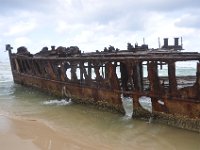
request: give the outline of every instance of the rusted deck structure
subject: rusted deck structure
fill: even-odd
[[[200,54],[195,52],[181,52],[182,45],[179,45],[179,38],[174,38],[174,45],[168,45],[168,39],[164,39],[164,45],[158,49],[149,49],[147,45],[137,46],[139,45],[132,46],[129,42],[127,50],[118,50],[111,46],[109,48],[105,48],[102,52],[97,51],[92,53],[81,53],[78,47],[58,47],[52,46],[50,51],[46,46],[37,54],[30,54],[25,47],[18,48],[16,53],[11,52],[12,47],[10,45],[6,45],[6,49],[9,53],[14,82],[24,85],[35,87],[49,92],[60,97],[66,97],[71,98],[74,102],[94,104],[99,107],[103,107],[123,113],[125,112],[122,103],[122,98],[127,96],[133,98],[133,118],[153,117],[153,120],[174,126],[200,132]],[[196,76],[180,77],[176,76],[176,62],[181,62],[184,61],[196,61]],[[149,97],[151,99],[152,107],[152,111],[150,112],[144,109],[141,105],[139,99],[143,96]],[[165,67],[167,71],[166,76],[159,76],[159,70]]]

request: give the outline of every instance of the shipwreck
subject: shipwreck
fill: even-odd
[[[60,97],[65,98],[71,98],[72,101],[79,103],[92,104],[99,107],[124,113],[125,111],[122,102],[122,97],[128,97],[132,98],[133,108],[132,118],[153,118],[153,121],[164,123],[173,126],[200,132],[200,53],[194,52],[182,52],[182,41],[179,45],[179,38],[174,38],[174,45],[168,45],[168,38],[165,38],[163,46],[155,49],[150,49],[146,43],[140,46],[136,43],[133,47],[132,43],[128,43],[127,50],[122,50],[116,49],[112,46],[106,48],[102,51],[98,51],[87,53],[83,53],[77,46],[65,47],[59,47],[51,46],[51,50],[45,47],[39,52],[35,54],[31,54],[24,46],[18,48],[16,53],[12,53],[12,47],[8,44],[5,49],[9,52],[10,61],[14,82],[23,85],[34,87]],[[176,76],[176,62],[196,61],[196,75],[188,76]],[[152,110],[148,111],[142,107],[139,99],[144,96],[151,100]],[[167,72],[165,76],[161,76],[158,71],[164,67]]]

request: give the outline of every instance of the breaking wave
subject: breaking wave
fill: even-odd
[[[44,101],[43,104],[46,105],[55,105],[59,106],[68,105],[72,103],[71,100],[72,99],[66,100],[67,99],[63,99],[61,100],[52,100]]]

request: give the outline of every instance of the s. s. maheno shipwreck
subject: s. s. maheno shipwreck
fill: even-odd
[[[46,46],[38,53],[32,54],[23,46],[18,48],[16,53],[11,52],[12,47],[9,44],[5,46],[9,53],[12,72],[15,83],[38,88],[57,96],[71,98],[72,101],[80,103],[93,104],[105,108],[123,113],[125,112],[122,102],[122,97],[128,97],[132,98],[133,106],[132,118],[146,118],[151,117],[155,121],[182,128],[200,132],[200,53],[194,52],[182,52],[182,41],[179,45],[179,38],[174,38],[174,45],[168,45],[168,38],[164,38],[164,46],[156,49],[149,49],[147,43],[140,46],[128,44],[127,50],[122,50],[116,49],[112,46],[106,48],[101,52],[99,51],[87,53],[82,53],[77,46],[67,47],[58,47],[52,46],[50,51]],[[190,76],[176,76],[176,62],[183,62],[186,61],[196,61],[196,75]],[[144,96],[151,100],[152,108],[150,112],[143,108],[140,102],[140,98]],[[162,67],[166,67],[166,76],[160,76],[158,72]],[[146,68],[146,76],[143,74]]]

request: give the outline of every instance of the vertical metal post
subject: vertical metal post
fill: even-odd
[[[14,68],[13,67],[11,56],[12,51],[13,47],[12,48],[10,44],[6,44],[6,51],[8,51],[10,63],[12,74],[13,75]]]
[[[172,94],[172,96],[177,94],[177,88],[176,73],[176,69],[175,62],[168,62],[168,71],[169,85],[169,92],[171,96]]]
[[[89,60],[88,65],[88,76],[91,80],[92,75],[90,74],[92,73],[91,70],[91,62]]]

